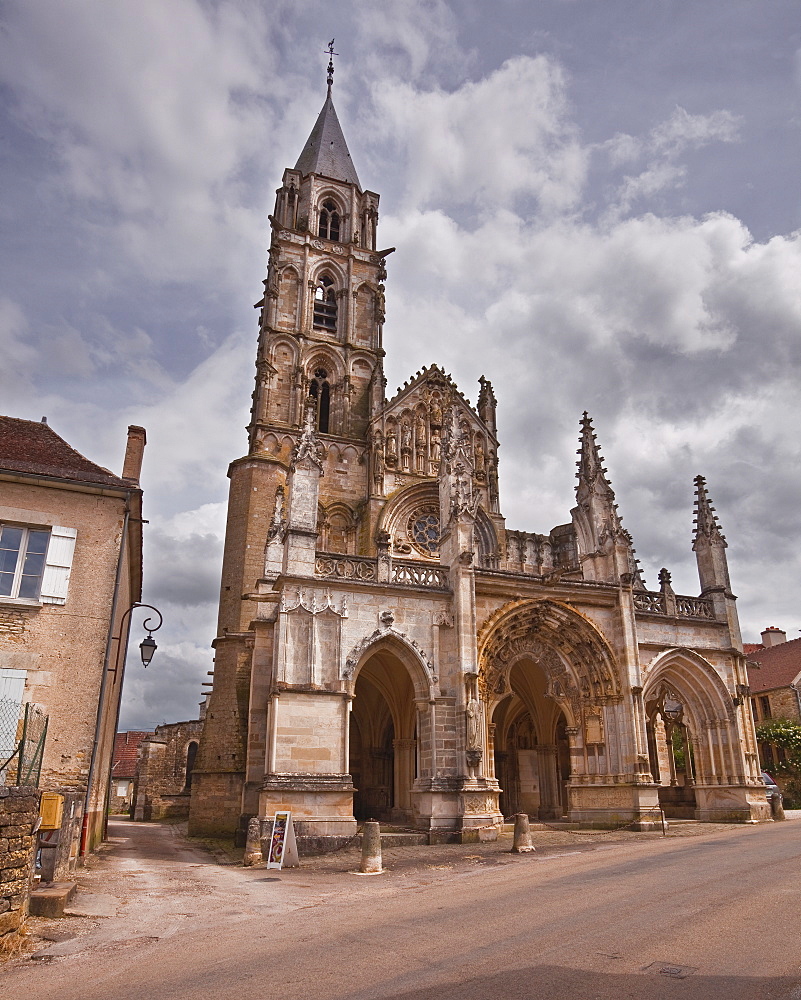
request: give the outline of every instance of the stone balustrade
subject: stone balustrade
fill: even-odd
[[[330,553],[318,553],[315,562],[315,576],[331,580],[356,581],[371,583],[386,583],[391,585],[428,590],[434,589],[446,591],[450,589],[448,571],[444,567],[413,561],[396,561],[387,556],[381,559]]]
[[[711,600],[707,598],[667,594],[662,592],[635,591],[633,595],[634,606],[636,611],[652,614],[684,618],[712,620],[715,616]]]

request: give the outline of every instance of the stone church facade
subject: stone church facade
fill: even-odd
[[[198,833],[240,830],[248,818],[290,808],[301,837],[349,837],[361,819],[376,818],[429,830],[433,836],[471,838],[497,827],[512,812],[605,825],[632,822],[648,828],[663,806],[668,814],[737,822],[767,819],[736,609],[727,571],[726,546],[703,479],[697,478],[694,542],[700,580],[699,596],[676,596],[663,569],[658,592],[646,590],[587,414],[581,419],[576,504],[566,522],[543,533],[507,529],[499,495],[495,395],[482,376],[475,407],[436,365],[420,371],[391,399],[385,398],[383,331],[387,256],[378,241],[378,195],[360,186],[332,101],[330,67],[328,96],[295,168],[286,170],[276,198],[260,326],[247,454],[230,464],[230,493],[213,682],[193,777],[190,830]]]

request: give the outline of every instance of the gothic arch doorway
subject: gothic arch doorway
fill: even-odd
[[[544,670],[532,658],[526,657],[513,664],[509,672],[509,694],[497,704],[493,716],[495,731],[495,774],[501,786],[500,809],[506,817],[521,811],[536,819],[557,819],[566,814],[568,809],[567,786],[570,779],[570,759],[566,719],[558,703],[547,695],[547,680]]]
[[[659,786],[659,804],[669,818],[694,818],[696,810],[695,781],[695,759],[693,744],[697,741],[685,703],[684,696],[678,694],[674,687],[664,681],[657,688],[654,696],[646,702],[646,719],[650,770],[654,780]]]
[[[349,748],[350,771],[354,786],[354,817],[359,821],[370,819],[401,823],[413,822],[412,787],[417,774],[417,744],[415,690],[409,673],[402,661],[390,650],[382,649],[373,653],[360,669],[356,678],[350,723]]]

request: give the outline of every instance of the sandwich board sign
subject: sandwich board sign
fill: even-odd
[[[280,869],[284,866],[289,867],[299,867],[299,859],[294,828],[290,811],[277,811],[274,816],[270,838],[267,865],[268,869]]]

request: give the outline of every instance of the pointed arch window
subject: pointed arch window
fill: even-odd
[[[327,273],[319,279],[315,290],[313,324],[314,329],[332,333],[336,332],[337,324],[337,309],[336,294],[333,280]]]
[[[316,428],[321,433],[328,433],[330,420],[330,387],[327,370],[319,367],[315,372],[309,388],[309,396],[316,401]]]
[[[334,202],[330,200],[326,200],[322,205],[320,209],[318,233],[319,237],[334,241],[340,240],[340,217]]]
[[[191,787],[194,768],[199,745],[197,741],[191,741],[187,748],[186,762],[185,779],[185,786],[184,790],[189,790]]]

